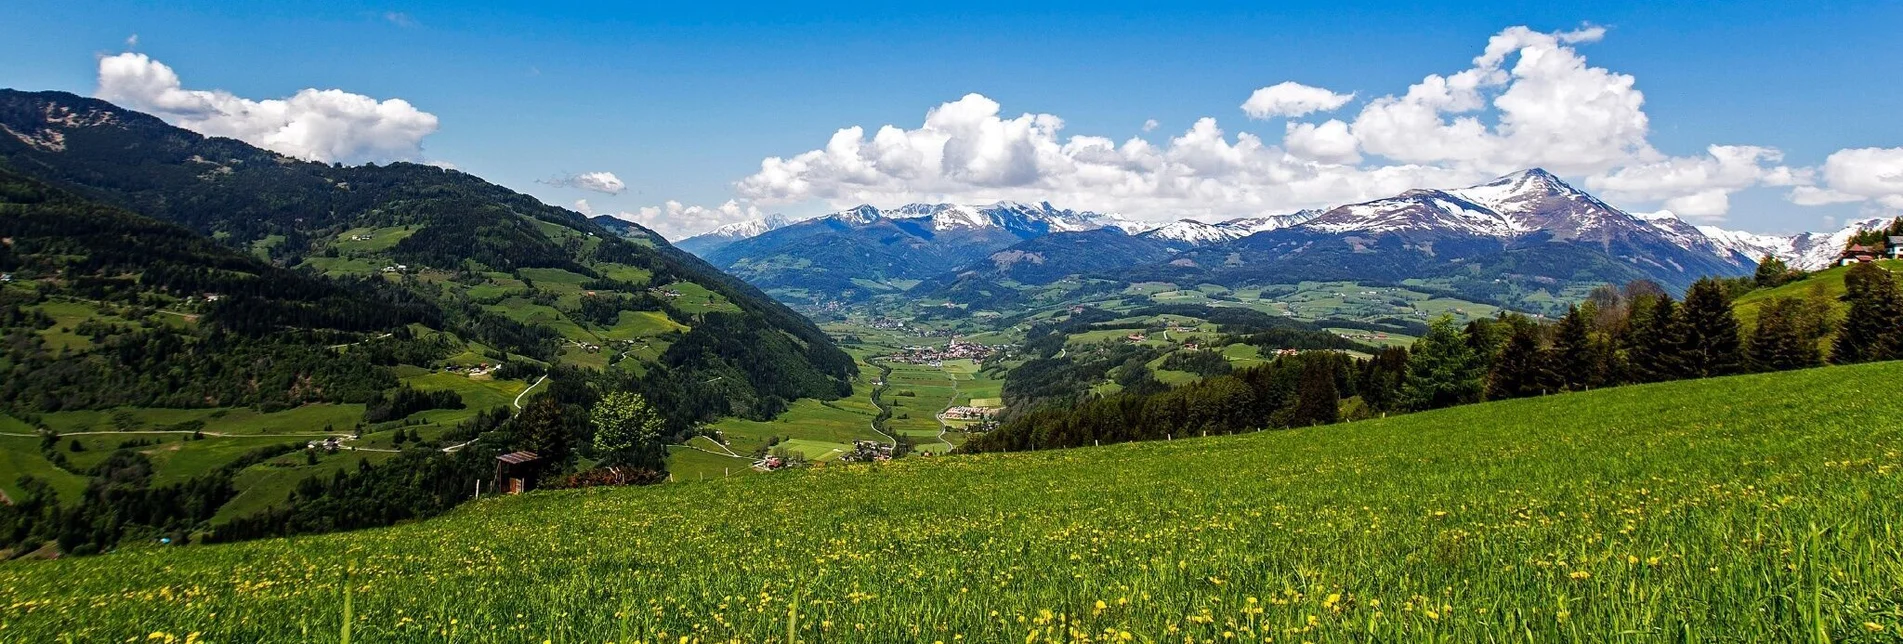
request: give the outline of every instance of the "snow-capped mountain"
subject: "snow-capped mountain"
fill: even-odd
[[[1515,239],[1540,232],[1558,240],[1601,241],[1620,234],[1660,235],[1651,225],[1566,184],[1542,169],[1517,172],[1478,186],[1448,190],[1416,189],[1394,197],[1339,207],[1299,225],[1310,230],[1329,233],[1397,234],[1406,237],[1430,237],[1450,235]]]
[[[1126,231],[1146,229],[1153,226],[1123,218],[1118,215],[1056,208],[1047,202],[1035,204],[1001,201],[989,205],[939,204],[914,203],[888,210],[880,210],[866,204],[828,216],[835,220],[858,225],[868,224],[879,219],[906,220],[925,224],[933,231],[946,231],[990,228],[1039,234],[1118,228]]]
[[[1668,211],[1635,215],[1656,227],[1686,248],[1706,248],[1720,256],[1731,254],[1753,263],[1765,256],[1777,257],[1791,267],[1803,270],[1820,270],[1831,266],[1851,237],[1860,232],[1885,227],[1892,219],[1879,217],[1856,220],[1835,232],[1809,232],[1792,235],[1770,235],[1731,230],[1709,225],[1697,226],[1683,221]]]
[[[729,224],[701,234],[676,242],[676,246],[691,253],[701,254],[733,242],[754,237],[795,223],[789,218],[780,214],[773,214],[765,217]]]
[[[1221,225],[1186,219],[1166,224],[1143,232],[1137,236],[1158,240],[1183,243],[1194,246],[1213,244],[1230,241],[1241,237],[1236,232]]]
[[[1112,214],[1059,208],[1049,203],[911,204],[884,211],[868,204],[785,226],[736,226],[722,233],[748,237],[698,254],[760,286],[812,293],[864,292],[872,284],[933,279],[949,274],[977,280],[987,275],[1019,284],[1077,274],[1148,280],[1205,279],[1220,283],[1301,279],[1403,280],[1418,277],[1529,280],[1528,289],[1563,282],[1651,279],[1678,289],[1703,276],[1747,275],[1766,253],[1806,270],[1827,266],[1851,233],[1881,224],[1882,220],[1859,221],[1842,231],[1781,237],[1697,226],[1666,213],[1632,214],[1610,205],[1541,169],[1530,169],[1464,188],[1411,190],[1392,197],[1331,208],[1211,223],[1193,220],[1146,222]]]
[[[1212,224],[1188,219],[1161,225],[1135,233],[1140,237],[1195,246],[1215,244],[1236,240],[1258,233],[1282,229],[1302,224],[1323,214],[1317,210],[1305,210],[1293,214],[1234,219]]]

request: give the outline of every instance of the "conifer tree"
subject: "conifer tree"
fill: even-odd
[[[1502,347],[1489,372],[1486,397],[1491,400],[1507,399],[1539,395],[1548,389],[1542,364],[1545,358],[1541,345],[1539,328],[1534,324],[1515,325]]]
[[[1403,398],[1407,407],[1416,410],[1433,409],[1477,401],[1484,391],[1485,364],[1455,326],[1451,317],[1443,316],[1430,323],[1429,332],[1414,343],[1409,355],[1409,374],[1404,389]]]
[[[1676,304],[1668,295],[1645,296],[1644,300],[1633,312],[1628,350],[1628,362],[1632,379],[1637,382],[1661,382],[1686,377],[1687,371],[1684,341],[1687,334]]]
[[[1696,282],[1688,293],[1684,304],[1686,377],[1709,377],[1733,374],[1744,371],[1745,362],[1739,323],[1732,310],[1726,287],[1717,279],[1705,278]]]
[[[1553,344],[1546,362],[1552,377],[1554,388],[1574,391],[1583,390],[1593,383],[1594,374],[1598,371],[1592,344],[1590,325],[1586,314],[1580,307],[1572,306],[1555,328]]]
[[[1331,424],[1339,421],[1340,397],[1335,375],[1336,362],[1326,355],[1306,356],[1301,372],[1297,398],[1290,424],[1297,427],[1315,425]]]
[[[1362,362],[1356,388],[1363,401],[1371,409],[1378,412],[1385,412],[1398,408],[1401,401],[1402,390],[1408,371],[1408,350],[1401,347],[1391,347],[1383,349],[1369,360]]]
[[[1806,368],[1821,364],[1822,358],[1819,337],[1804,300],[1786,297],[1769,299],[1759,308],[1757,324],[1752,333],[1749,345],[1749,358],[1753,369],[1760,371],[1777,371]]]
[[[1831,359],[1836,364],[1846,364],[1903,358],[1903,304],[1894,276],[1875,264],[1866,263],[1854,266],[1845,274],[1846,298],[1850,305],[1841,330],[1834,343]]]

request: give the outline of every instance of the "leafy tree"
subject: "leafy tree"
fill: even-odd
[[[1802,273],[1791,268],[1782,260],[1774,256],[1767,254],[1759,260],[1753,280],[1757,288],[1770,288],[1789,283],[1801,277]]]
[[[1478,401],[1484,390],[1484,363],[1455,327],[1451,316],[1443,316],[1433,321],[1428,332],[1414,343],[1409,358],[1409,374],[1403,392],[1403,399],[1408,408],[1416,410],[1432,409]]]
[[[1683,304],[1686,334],[1687,377],[1710,377],[1739,373],[1744,370],[1745,360],[1739,323],[1732,309],[1726,288],[1719,280],[1707,278],[1694,283]]]
[[[1835,364],[1846,364],[1903,358],[1903,305],[1903,294],[1899,294],[1897,283],[1890,273],[1874,264],[1857,264],[1845,274],[1846,298],[1850,306],[1834,344],[1831,359]]]
[[[639,394],[628,392],[615,392],[604,396],[589,413],[594,432],[592,447],[604,465],[631,465],[658,469],[664,465],[665,451],[662,420]]]

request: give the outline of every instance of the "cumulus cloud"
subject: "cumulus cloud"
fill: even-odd
[[[614,217],[639,224],[652,230],[671,240],[680,240],[728,224],[763,217],[762,212],[757,207],[734,200],[729,200],[716,207],[707,207],[685,204],[670,199],[659,206],[642,207],[636,210],[608,213]],[[585,202],[578,202],[578,206],[586,206]]]
[[[1366,168],[1336,163],[1353,150],[1326,144],[1340,126],[1324,126],[1307,137],[1315,141],[1304,153],[1328,157],[1327,161],[1299,158],[1249,133],[1227,134],[1213,118],[1204,118],[1161,146],[1134,137],[1121,143],[1099,136],[1059,137],[1064,121],[1053,114],[1001,115],[997,102],[976,93],[931,110],[917,130],[887,125],[870,134],[858,126],[838,130],[823,149],[763,160],[760,171],[735,184],[740,196],[763,204],[819,199],[839,204],[920,201],[979,201],[1031,197],[1079,207],[1161,217],[1232,216],[1267,213],[1374,198],[1421,185],[1451,185],[1485,178],[1466,170],[1406,164]]]
[[[1779,150],[1764,147],[1711,145],[1703,157],[1674,157],[1626,166],[1587,180],[1587,186],[1614,200],[1659,201],[1676,214],[1694,218],[1713,218],[1723,216],[1729,207],[1729,194],[1758,185],[1789,186],[1810,181],[1810,171],[1777,165],[1784,157]]]
[[[439,119],[401,99],[380,100],[335,89],[305,89],[286,99],[252,100],[219,90],[185,90],[173,69],[143,54],[131,52],[100,58],[97,97],[125,107],[154,114],[176,125],[209,136],[229,137],[286,155],[312,161],[352,163],[421,159],[421,140],[437,130]]]
[[[1249,117],[1261,119],[1276,117],[1299,117],[1318,112],[1329,112],[1341,107],[1354,98],[1354,94],[1339,94],[1326,89],[1286,81],[1275,85],[1258,89],[1240,106]]]
[[[613,173],[606,171],[593,171],[550,179],[541,182],[550,185],[581,189],[613,195],[618,194],[626,190],[626,184]]]
[[[1351,132],[1347,124],[1337,119],[1331,119],[1321,124],[1301,123],[1287,123],[1283,146],[1295,157],[1329,163],[1356,163],[1362,159],[1358,151],[1358,142]]]
[[[1402,92],[1375,96],[1351,116],[1312,122],[1301,117],[1342,109],[1357,95],[1289,82],[1258,89],[1242,107],[1250,118],[1288,117],[1278,142],[1247,132],[1226,132],[1214,118],[1204,118],[1164,143],[1064,133],[1065,121],[1055,114],[1029,113],[1009,116],[996,101],[976,93],[931,109],[920,125],[840,128],[822,148],[762,161],[759,171],[734,184],[740,197],[763,204],[820,200],[835,206],[930,201],[1041,200],[1153,219],[1274,214],[1383,197],[1411,188],[1460,186],[1536,166],[1579,181],[1623,205],[1660,205],[1691,218],[1718,219],[1729,210],[1732,194],[1758,186],[1787,186],[1797,203],[1902,203],[1903,150],[1846,150],[1820,171],[1787,166],[1777,149],[1745,145],[1712,145],[1702,155],[1672,156],[1653,148],[1643,95],[1634,76],[1591,65],[1578,47],[1603,40],[1607,31],[1598,27],[1548,33],[1514,26],[1493,35],[1467,68],[1425,76]]]
[[[1660,156],[1647,141],[1649,120],[1642,108],[1644,100],[1634,77],[1589,65],[1571,44],[1595,42],[1605,35],[1602,28],[1548,34],[1514,26],[1492,37],[1471,68],[1446,76],[1431,74],[1399,96],[1386,96],[1373,100],[1356,117],[1352,127],[1364,151],[1400,162],[1457,164],[1497,174],[1537,166],[1568,175],[1596,173],[1626,164],[1652,160]]]
[[[1837,151],[1827,158],[1821,170],[1822,186],[1798,186],[1791,194],[1792,201],[1800,205],[1820,205],[1838,203],[1871,202],[1892,210],[1903,210],[1903,148],[1858,148]]]

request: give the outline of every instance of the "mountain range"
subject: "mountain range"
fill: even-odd
[[[913,204],[890,210],[861,206],[805,221],[755,220],[683,241],[716,265],[788,299],[865,296],[910,287],[909,279],[945,285],[978,277],[1037,285],[1077,273],[1118,279],[1265,283],[1308,279],[1381,281],[1439,277],[1472,282],[1524,279],[1531,283],[1623,281],[1644,278],[1681,289],[1699,277],[1747,274],[1767,254],[1810,271],[1827,266],[1850,235],[1884,220],[1860,220],[1837,232],[1773,237],[1690,224],[1669,213],[1626,213],[1536,167],[1463,189],[1415,189],[1392,197],[1327,209],[1209,223],[1192,220],[1162,223],[1138,221],[1115,215],[1009,202],[987,205]]]

